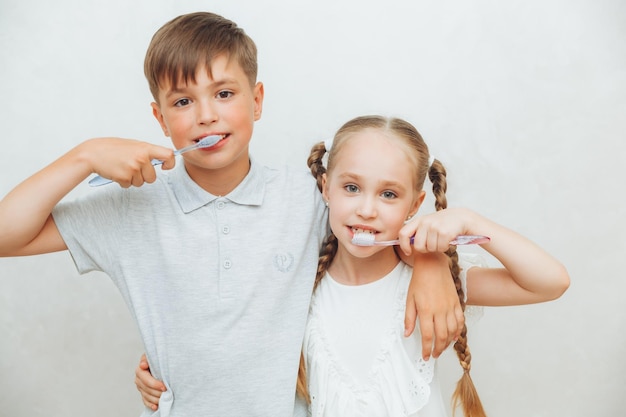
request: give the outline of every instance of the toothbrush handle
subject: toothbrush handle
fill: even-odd
[[[95,187],[104,185],[114,182],[111,180],[103,177],[99,175],[97,175],[88,182],[91,187]],[[150,163],[154,166],[157,166],[162,164],[165,162],[157,159],[153,159]],[[177,154],[177,151],[173,153]]]
[[[101,176],[97,175],[88,182],[91,187],[95,187],[104,185],[113,182],[112,180],[105,178]]]
[[[480,244],[487,243],[491,240],[488,236],[478,235],[460,235],[450,242],[450,245],[461,245]],[[413,244],[414,242],[414,237],[410,237],[410,243]]]
[[[454,240],[450,242],[450,245],[461,245],[480,244],[487,243],[490,241],[490,237],[479,235],[458,235]]]

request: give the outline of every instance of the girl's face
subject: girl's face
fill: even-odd
[[[414,163],[408,156],[409,149],[402,140],[378,129],[366,129],[348,137],[335,157],[333,170],[325,177],[323,193],[329,204],[329,220],[331,228],[341,245],[356,257],[366,257],[384,249],[380,246],[364,247],[354,245],[350,242],[355,232],[375,233],[377,240],[390,240],[398,238],[398,233],[405,220],[416,212],[424,198],[424,192],[415,189],[415,171]]]

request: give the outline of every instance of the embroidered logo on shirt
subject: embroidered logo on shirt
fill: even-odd
[[[274,256],[274,264],[277,270],[281,272],[286,272],[290,271],[293,266],[294,260],[294,256],[290,253],[280,253]]]

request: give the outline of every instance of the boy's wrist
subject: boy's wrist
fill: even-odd
[[[443,267],[448,268],[448,256],[443,253],[437,252],[430,252],[426,253],[414,251],[413,258],[414,263],[414,267],[422,268],[427,267],[439,268]]]

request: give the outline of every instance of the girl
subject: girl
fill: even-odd
[[[564,267],[555,259],[527,239],[466,209],[446,209],[446,171],[439,161],[430,159],[428,148],[415,128],[404,120],[367,116],[351,120],[338,130],[329,153],[327,169],[322,162],[327,147],[322,143],[313,147],[308,164],[318,183],[329,208],[330,235],[322,248],[303,347],[303,358],[298,378],[298,395],[309,404],[309,413],[314,416],[445,416],[445,409],[435,374],[435,359],[423,360],[420,335],[403,336],[405,301],[412,270],[391,246],[356,246],[352,238],[358,233],[373,234],[376,241],[399,239],[401,250],[411,251],[410,236],[414,235],[412,248],[424,252],[446,251],[462,307],[468,304],[491,306],[536,303],[558,298],[569,286],[569,277]],[[469,374],[471,358],[465,327],[454,346],[464,372],[453,395],[453,409],[461,405],[465,417],[484,416],[484,411]],[[487,235],[492,240],[482,246],[502,263],[503,268],[488,268],[475,258],[456,254],[456,247],[448,244],[458,235]],[[424,199],[423,185],[427,172],[432,183],[437,212],[410,221],[408,231],[399,236],[401,227],[415,215]],[[149,374],[137,371],[138,386],[145,400]]]

